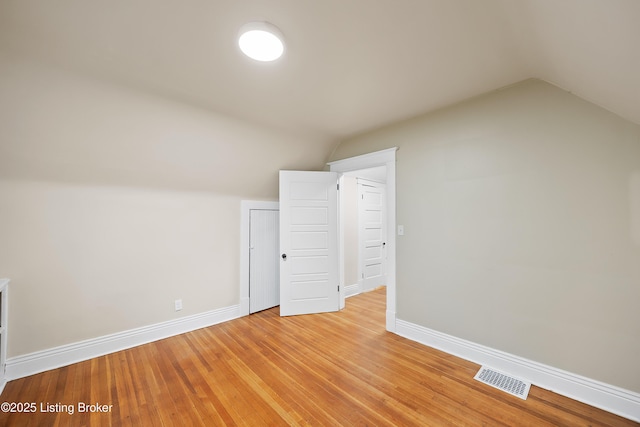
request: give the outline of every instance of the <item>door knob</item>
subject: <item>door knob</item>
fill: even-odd
[[[286,254],[282,254],[282,259],[285,260],[286,260],[287,256]]]

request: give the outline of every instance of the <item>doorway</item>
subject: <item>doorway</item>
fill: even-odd
[[[342,174],[341,181],[344,176],[363,174],[365,170],[376,170],[383,173],[386,186],[386,198],[385,221],[387,233],[385,245],[386,257],[385,263],[386,281],[386,329],[391,332],[396,332],[396,237],[395,231],[396,227],[396,155],[397,147],[328,163],[330,170]],[[344,218],[340,217],[340,283],[348,285],[345,281],[345,239]],[[340,191],[340,207],[349,202],[344,197],[344,192]],[[345,306],[346,289],[341,294],[341,308]],[[343,214],[342,209],[340,209],[341,217]]]
[[[387,229],[385,220],[386,212],[386,183],[357,177],[358,195],[358,264],[360,288],[362,292],[368,292],[386,284],[386,241]],[[386,167],[380,167],[385,175]]]
[[[250,313],[257,312],[280,305],[279,266],[279,211],[274,209],[251,209],[250,214],[249,251],[249,283]]]
[[[340,176],[346,173],[365,170],[383,166],[386,177],[386,215],[385,220],[388,232],[386,242],[386,329],[391,332],[396,332],[396,185],[396,147],[328,163],[331,172],[335,172]],[[250,310],[249,281],[249,213],[252,208],[267,208],[280,209],[279,202],[263,202],[243,201],[241,205],[241,225],[240,294],[240,303],[239,312],[240,316],[248,315]],[[339,278],[338,285],[342,284],[339,299],[340,308],[345,307],[344,273],[345,269],[343,229],[339,233]],[[344,221],[339,221],[341,229]],[[341,200],[344,192],[340,191]],[[338,202],[343,203],[344,199]]]
[[[252,294],[250,285],[257,285],[256,280],[262,280],[266,277],[277,281],[278,267],[277,227],[279,211],[279,203],[270,201],[252,201],[242,200],[241,205],[241,224],[240,263],[240,294],[239,315],[244,316],[256,311],[259,307],[279,299],[279,289],[265,288],[262,296],[258,296],[255,286]],[[268,286],[268,281],[259,286]],[[255,247],[259,241],[260,248]],[[256,234],[257,229],[262,231]],[[254,233],[252,234],[252,223]]]
[[[344,264],[344,284],[345,298],[364,292],[370,291],[378,287],[386,284],[386,255],[387,227],[386,218],[387,214],[386,201],[386,165],[378,167],[344,173],[340,179],[341,197],[340,213],[341,223],[340,233],[343,241],[342,255]]]

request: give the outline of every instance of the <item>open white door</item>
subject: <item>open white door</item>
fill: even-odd
[[[386,249],[386,218],[385,185],[367,180],[358,179],[359,207],[359,234],[361,287],[363,291],[370,291],[381,285],[386,285],[386,271],[385,267]]]
[[[280,171],[280,316],[339,311],[339,292],[338,223],[337,172]]]
[[[276,306],[280,303],[279,290],[279,264],[278,260],[280,256],[279,249],[279,211],[274,209],[253,209],[249,211],[249,230],[249,280],[250,314]]]

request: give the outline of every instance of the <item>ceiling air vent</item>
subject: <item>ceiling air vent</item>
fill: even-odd
[[[524,381],[483,366],[481,368],[475,376],[474,379],[493,387],[508,393],[521,399],[526,400],[528,395],[531,384]]]

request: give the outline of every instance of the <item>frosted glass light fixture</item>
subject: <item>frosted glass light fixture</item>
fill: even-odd
[[[284,52],[284,44],[282,35],[276,26],[265,22],[250,22],[241,27],[239,39],[239,46],[243,53],[254,60],[265,62],[273,61],[281,57]]]

